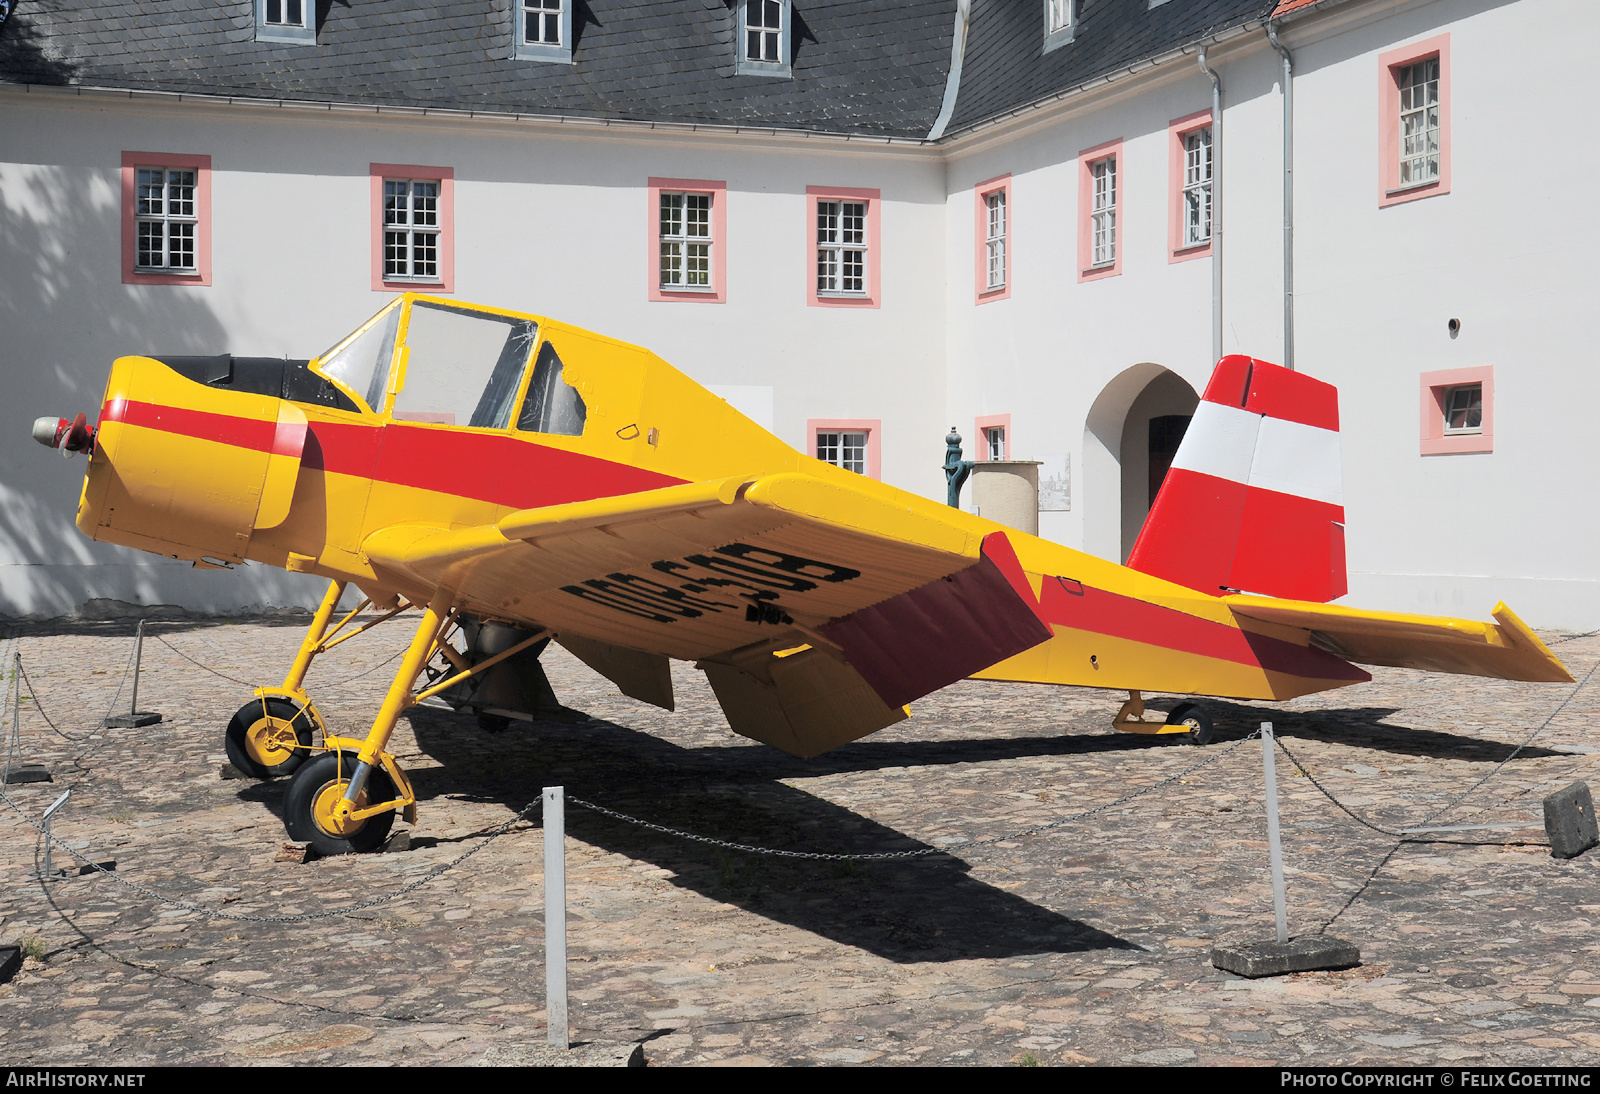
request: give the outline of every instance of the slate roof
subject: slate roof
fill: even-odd
[[[575,0],[573,65],[512,59],[512,0],[315,0],[320,26],[315,46],[256,43],[253,0],[165,0],[154,4],[108,3],[103,0],[20,0],[0,31],[0,82],[68,85],[385,106],[425,107],[584,118],[725,125],[915,139],[925,138],[940,111],[950,63],[957,0],[794,0],[793,79],[738,75],[735,71],[736,0]],[[1278,0],[1175,0],[1150,10],[1146,0],[1080,0],[1076,41],[1044,55],[1042,0],[974,0],[952,133],[1102,75],[1268,15]]]
[[[1078,0],[1078,21],[1072,42],[1043,53],[1044,20],[1042,3],[1025,0],[974,0],[957,109],[947,130],[949,134],[1145,60],[1267,16],[1277,0],[1174,0],[1151,9],[1146,0]]]

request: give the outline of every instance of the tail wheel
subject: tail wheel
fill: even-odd
[[[1190,728],[1186,738],[1191,744],[1202,745],[1209,743],[1213,738],[1213,728],[1211,720],[1200,705],[1189,701],[1178,705],[1167,715],[1166,725],[1185,725]]]
[[[312,714],[304,707],[285,698],[269,697],[249,701],[233,715],[225,734],[225,751],[234,767],[258,779],[269,779],[292,774],[305,762],[312,739],[314,726]]]
[[[327,752],[308,760],[295,775],[285,795],[285,823],[291,838],[310,843],[317,854],[325,856],[373,851],[385,841],[394,823],[395,812],[391,810],[358,821],[349,821],[337,816],[336,807],[343,796],[359,760],[355,752]],[[374,767],[355,803],[358,809],[394,799],[397,795],[392,780],[381,767]]]

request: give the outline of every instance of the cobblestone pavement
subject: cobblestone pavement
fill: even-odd
[[[1271,936],[1259,745],[1252,741],[1160,792],[1055,831],[964,852],[961,845],[1113,800],[1224,749],[1269,718],[1288,744],[1349,807],[1389,828],[1419,823],[1500,761],[1573,690],[1380,670],[1372,683],[1281,705],[1211,702],[1219,739],[1204,748],[1111,732],[1116,694],[968,681],[916,704],[911,720],[808,763],[731,734],[699,672],[677,665],[678,713],[637,705],[555,647],[546,658],[557,695],[592,720],[483,733],[470,718],[424,707],[402,721],[393,746],[417,785],[420,814],[409,851],[304,862],[284,849],[283,784],[221,780],[221,727],[247,694],[149,639],[139,705],[166,715],[148,730],[97,730],[128,655],[130,626],[26,627],[17,642],[41,704],[77,742],[54,735],[24,701],[19,760],[48,764],[56,781],[8,788],[35,816],[67,786],[75,791],[55,830],[130,881],[227,913],[294,914],[341,907],[390,892],[458,854],[550,785],[654,821],[769,846],[842,852],[942,847],[942,854],[890,865],[796,862],[717,852],[569,807],[568,872],[572,1018],[576,1040],[642,1041],[652,1064],[1055,1063],[1592,1063],[1600,1061],[1600,852],[1561,862],[1543,844],[1541,797],[1577,778],[1596,779],[1600,674],[1517,759],[1434,825],[1520,824],[1403,844],[1348,820],[1285,762],[1279,765],[1292,932],[1330,932],[1359,944],[1365,964],[1353,970],[1245,982],[1208,965],[1213,942]],[[0,991],[0,1048],[7,1063],[468,1063],[544,1041],[540,831],[527,824],[408,896],[353,915],[290,925],[228,922],[161,904],[102,876],[30,882],[39,848],[34,831],[7,809],[0,819],[0,942],[44,950]],[[396,624],[339,647],[313,669],[309,686],[335,730],[363,734],[409,629]],[[278,679],[301,638],[297,625],[203,623],[153,625],[175,649],[246,682]],[[1600,659],[1600,637],[1578,637],[1555,648],[1580,678]]]

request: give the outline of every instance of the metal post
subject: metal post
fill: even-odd
[[[566,897],[564,847],[564,787],[555,786],[543,788],[544,874],[547,1019],[548,1023],[547,1044],[552,1047],[564,1050],[570,1047],[567,998],[566,924]]]
[[[142,617],[138,622],[136,633],[131,699],[130,697],[129,716],[135,715],[138,711],[137,700],[142,657],[142,644],[144,621]]]
[[[43,831],[45,847],[44,861],[41,872],[37,875],[40,880],[54,881],[65,877],[65,871],[54,869],[52,855],[53,845],[51,832],[53,815],[65,805],[70,797],[72,790],[68,789],[43,813],[44,826]]]
[[[102,724],[109,728],[140,728],[162,722],[162,715],[155,712],[141,712],[138,708],[138,692],[142,661],[142,644],[145,619],[139,619],[136,629],[132,673],[132,692],[127,713],[109,715]]]
[[[1266,806],[1271,876],[1277,939],[1278,943],[1286,943],[1288,939],[1286,912],[1286,899],[1279,829],[1278,804],[1275,762],[1275,745],[1272,722],[1262,722],[1261,729],[1266,796]]]

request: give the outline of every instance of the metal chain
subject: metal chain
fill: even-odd
[[[566,795],[566,800],[594,812],[650,830],[690,841],[733,851],[784,858],[817,861],[880,861],[909,859],[950,852],[956,845],[964,849],[988,846],[1040,833],[1099,814],[1151,793],[1221,759],[1248,741],[1259,736],[1259,730],[1167,778],[1117,799],[1085,811],[995,837],[942,847],[926,847],[903,851],[854,854],[807,852],[768,848],[726,841],[660,825],[605,807],[570,794]]]
[[[226,680],[256,690],[260,685],[239,679],[203,663],[174,646],[158,633],[152,636],[188,662],[205,671]],[[343,679],[319,683],[318,687],[335,687],[350,683],[392,663],[405,653],[403,649],[398,651],[385,660]]]
[[[16,669],[21,672],[21,678],[27,685],[30,699],[49,728],[62,738],[72,743],[82,743],[94,737],[92,730],[82,736],[73,736],[57,726],[44,709],[36,689],[22,664],[20,654],[13,658]],[[120,696],[126,684],[133,662],[133,651],[130,647],[129,657],[117,690],[105,715],[101,720],[101,728],[114,712],[120,700]]]
[[[1542,733],[1590,681],[1600,667],[1598,660],[1546,719],[1533,730],[1497,765],[1451,801],[1422,820],[1416,827],[1425,826],[1447,813],[1497,774]],[[1405,842],[1418,842],[1418,837],[1383,827],[1357,814],[1317,780],[1307,767],[1299,761],[1284,743],[1281,737],[1275,737],[1277,746],[1311,784],[1340,810],[1365,827]]]
[[[155,639],[185,660],[207,672],[226,680],[254,690],[260,685],[251,682],[241,680],[202,663],[175,646],[160,634],[151,634]]]

